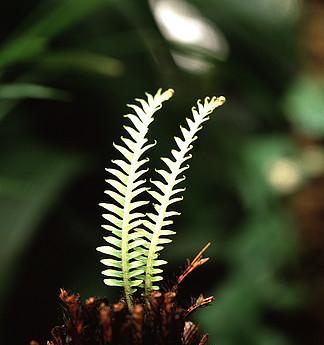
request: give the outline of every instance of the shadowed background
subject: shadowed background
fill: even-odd
[[[197,143],[186,183],[185,199],[179,207],[183,214],[175,220],[177,234],[162,254],[169,262],[163,284],[168,285],[180,270],[186,259],[194,256],[206,242],[211,241],[209,264],[193,275],[184,288],[184,294],[190,298],[202,292],[216,297],[215,303],[195,316],[201,328],[210,334],[210,344],[233,345],[279,345],[294,344],[317,345],[324,343],[324,279],[323,275],[324,219],[324,6],[321,1],[277,0],[154,0],[148,1],[102,0],[2,1],[0,5],[0,251],[0,342],[4,344],[28,344],[32,338],[45,343],[51,328],[59,319],[58,289],[62,287],[82,294],[83,298],[91,295],[106,296],[113,302],[120,296],[121,290],[107,287],[102,283],[100,257],[95,248],[102,243],[101,212],[98,203],[105,200],[105,169],[116,156],[111,144],[122,134],[123,115],[127,112],[126,104],[160,87],[176,89],[175,95],[156,116],[150,136],[159,142],[151,152],[151,164],[160,167],[159,156],[167,154],[173,145],[172,137],[179,134],[178,127],[196,100],[207,95],[225,95],[228,101],[212,115]]]

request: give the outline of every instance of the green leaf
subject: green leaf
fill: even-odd
[[[29,98],[46,99],[63,100],[67,100],[67,94],[63,91],[57,89],[36,84],[28,83],[11,83],[9,84],[0,84],[0,99],[18,99]]]
[[[58,35],[67,28],[93,12],[107,5],[107,1],[103,0],[61,0],[53,3],[47,2],[41,2],[38,8],[34,10],[29,19],[23,24],[21,28],[17,30],[13,37],[0,47],[0,67],[3,68],[9,65],[33,58],[44,51],[51,39]]]
[[[43,70],[54,70],[61,73],[67,71],[76,70],[94,73],[108,77],[118,77],[122,75],[124,71],[124,66],[121,61],[111,57],[94,52],[92,52],[81,50],[65,50],[61,51],[51,51],[47,54],[43,55],[36,59],[38,66]]]

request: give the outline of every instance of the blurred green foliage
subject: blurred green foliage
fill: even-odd
[[[324,133],[322,88],[313,80],[299,76],[298,32],[302,10],[301,1],[253,0],[246,2],[235,0],[192,0],[181,4],[198,15],[198,19],[217,29],[219,42],[226,42],[226,49],[220,44],[210,51],[168,38],[158,24],[157,1],[60,0],[30,1],[3,1],[0,5],[1,20],[0,25],[0,211],[1,227],[0,238],[0,305],[2,313],[0,343],[25,344],[33,337],[45,341],[51,327],[57,320],[57,291],[61,286],[88,295],[107,295],[109,299],[117,299],[119,291],[103,286],[98,255],[94,250],[101,240],[99,203],[104,199],[104,168],[111,158],[111,141],[118,139],[125,104],[147,91],[153,92],[159,87],[173,87],[176,91],[175,98],[152,131],[160,144],[153,152],[154,160],[169,147],[170,139],[187,109],[187,105],[206,95],[225,95],[228,101],[217,114],[217,119],[208,125],[195,152],[181,217],[176,222],[178,235],[165,254],[171,279],[188,256],[192,257],[208,240],[214,244],[209,252],[212,262],[193,278],[184,291],[191,297],[205,290],[216,297],[216,303],[196,316],[202,328],[211,334],[210,344],[235,345],[310,344],[307,338],[289,328],[289,317],[303,300],[300,290],[292,278],[299,247],[296,221],[288,208],[288,197],[307,182],[300,167],[303,153],[294,140],[291,132],[305,133],[313,138],[322,138]],[[177,2],[164,0],[171,7]],[[215,53],[223,51],[222,59]]]
[[[323,137],[324,133],[324,83],[322,79],[318,79],[307,76],[298,77],[291,86],[284,100],[284,105],[290,121],[291,121],[298,131],[308,136],[319,139]]]

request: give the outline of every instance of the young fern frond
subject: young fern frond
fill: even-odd
[[[226,98],[222,97],[214,97],[211,99],[206,97],[203,103],[198,100],[197,107],[192,108],[193,119],[186,118],[188,128],[180,127],[183,138],[175,137],[175,141],[178,148],[171,151],[174,160],[167,158],[161,158],[167,167],[167,170],[155,170],[162,176],[162,181],[151,181],[156,190],[147,190],[156,201],[154,205],[155,213],[147,213],[147,219],[143,222],[144,228],[136,230],[141,233],[145,239],[144,247],[148,249],[146,253],[146,261],[144,285],[145,289],[145,294],[149,295],[152,290],[158,290],[159,288],[155,283],[163,279],[160,275],[163,270],[159,267],[167,263],[165,260],[158,260],[159,253],[164,247],[164,245],[172,241],[169,237],[176,233],[168,227],[174,222],[169,218],[180,213],[169,210],[169,206],[183,199],[177,195],[185,190],[184,188],[176,188],[176,186],[184,180],[186,176],[180,176],[189,166],[183,164],[192,156],[188,153],[192,148],[192,144],[197,138],[196,133],[202,128],[202,124],[209,119],[208,115],[212,113],[214,109],[223,104]]]
[[[147,171],[144,166],[148,159],[142,157],[145,152],[156,143],[148,144],[147,134],[149,126],[154,121],[153,114],[162,107],[162,103],[170,98],[174,91],[170,89],[162,93],[160,89],[154,96],[146,94],[148,100],[136,99],[140,105],[128,105],[136,113],[124,115],[132,124],[124,127],[129,137],[121,137],[122,145],[113,144],[115,148],[122,154],[122,159],[111,161],[116,166],[112,169],[105,169],[112,175],[111,179],[106,180],[109,186],[105,193],[111,197],[112,202],[99,204],[108,212],[102,215],[108,221],[108,225],[103,225],[110,235],[104,238],[107,244],[96,249],[110,257],[100,261],[109,268],[102,272],[107,278],[103,281],[110,286],[119,286],[124,288],[125,296],[129,309],[132,309],[132,295],[136,290],[138,286],[142,284],[145,271],[145,261],[139,260],[145,251],[141,246],[146,243],[137,229],[145,217],[143,213],[136,210],[149,202],[137,199],[139,195],[148,190],[142,177]]]

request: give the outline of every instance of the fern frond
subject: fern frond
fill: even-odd
[[[113,177],[105,181],[109,184],[105,193],[112,198],[112,202],[99,204],[108,212],[102,215],[108,221],[108,225],[103,225],[104,229],[108,230],[110,236],[104,237],[107,244],[96,249],[110,257],[100,261],[109,268],[102,272],[107,278],[103,281],[110,286],[120,286],[124,288],[126,300],[129,308],[132,309],[132,295],[143,281],[145,262],[139,258],[147,251],[140,247],[147,242],[136,230],[145,216],[142,212],[138,212],[137,209],[147,204],[147,201],[134,201],[135,198],[148,189],[145,185],[146,179],[139,179],[149,170],[143,168],[148,159],[141,156],[156,143],[149,144],[146,137],[149,126],[154,121],[153,114],[162,107],[162,103],[170,98],[174,91],[170,89],[162,93],[161,88],[154,96],[146,94],[148,100],[136,99],[139,105],[128,105],[135,113],[124,115],[131,123],[124,127],[129,137],[121,137],[122,144],[114,144],[115,149],[121,154],[122,159],[111,161],[116,166],[112,169],[106,169]]]
[[[162,180],[154,181],[150,182],[156,189],[148,191],[156,201],[154,208],[155,212],[147,214],[147,219],[143,224],[145,228],[142,233],[146,240],[144,245],[147,249],[147,253],[144,284],[145,288],[145,294],[147,295],[153,290],[160,289],[155,283],[163,279],[160,275],[162,271],[161,266],[168,262],[158,259],[159,255],[159,251],[163,249],[165,244],[172,241],[169,236],[176,233],[168,228],[174,222],[169,218],[180,213],[173,211],[169,211],[169,206],[183,199],[177,195],[183,192],[185,188],[175,188],[186,178],[180,175],[190,166],[183,164],[192,156],[188,153],[192,148],[192,144],[197,138],[196,134],[202,128],[202,124],[209,119],[209,115],[213,112],[213,110],[225,102],[225,97],[214,97],[211,99],[206,97],[203,103],[199,100],[196,107],[192,107],[192,119],[186,118],[187,128],[180,126],[180,128],[183,138],[175,137],[177,148],[171,151],[173,159],[167,158],[161,158],[167,167],[167,170],[156,170],[158,174],[162,177]]]

